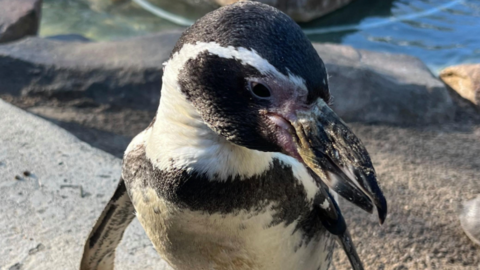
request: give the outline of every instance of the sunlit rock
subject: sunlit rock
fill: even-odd
[[[440,78],[449,86],[454,90],[462,97],[468,100],[474,104],[480,109],[480,64],[463,64],[465,65],[460,65],[449,67],[441,71]]]

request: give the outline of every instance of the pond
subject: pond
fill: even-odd
[[[480,63],[480,0],[356,0],[346,7],[315,21],[301,25],[305,32],[312,41],[327,42],[350,45],[358,48],[379,51],[410,54],[422,59],[435,74],[444,67],[462,63]],[[119,0],[44,0],[43,13],[40,35],[45,36],[76,33],[95,40],[113,40],[171,29],[185,29],[182,25],[198,18],[213,8],[207,5],[194,10],[175,1],[167,0],[150,0],[152,6],[158,7],[172,15],[167,19],[163,19],[146,10],[149,4],[146,0],[123,1]]]

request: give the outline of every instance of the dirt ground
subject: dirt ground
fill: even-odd
[[[384,270],[417,269],[480,269],[480,248],[472,243],[462,231],[458,218],[459,210],[463,201],[471,199],[480,192],[480,113],[468,104],[460,102],[455,117],[455,122],[439,125],[416,127],[404,127],[350,123],[351,128],[365,143],[371,155],[378,174],[378,179],[389,205],[389,214],[384,225],[380,226],[375,215],[370,215],[346,202],[342,202],[342,208],[358,251],[366,269]],[[149,112],[92,105],[87,102],[64,103],[31,98],[17,98],[6,96],[0,96],[3,99],[56,123],[90,144],[120,157],[132,137],[146,127],[154,116],[154,112]],[[338,250],[334,257],[334,265],[336,270],[351,269],[342,251]]]

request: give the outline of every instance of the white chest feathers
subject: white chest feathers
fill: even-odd
[[[209,214],[204,212],[181,209],[158,197],[155,191],[151,189],[143,192],[133,192],[133,199],[137,212],[137,216],[160,255],[176,270],[257,270],[328,269],[332,248],[332,237],[327,233],[304,244],[302,233],[295,230],[296,221],[286,226],[282,223],[271,227],[272,217],[275,213],[271,210],[255,213],[245,211],[235,214]]]

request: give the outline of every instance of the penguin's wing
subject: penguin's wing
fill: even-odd
[[[315,197],[314,202],[314,207],[317,209],[322,221],[322,225],[331,233],[336,236],[349,260],[353,270],[364,270],[362,263],[358,255],[347,228],[345,221],[338,205],[330,193],[328,188],[310,169],[309,171],[310,175],[316,180],[319,185],[319,191]]]
[[[107,204],[102,213],[96,222],[86,241],[80,267],[80,270],[111,270],[114,266],[115,251],[122,238],[124,232],[135,216],[134,212],[134,208],[126,189],[123,179],[121,179],[113,196]]]

